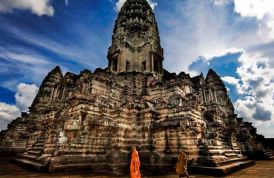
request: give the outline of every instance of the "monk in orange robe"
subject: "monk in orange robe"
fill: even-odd
[[[179,177],[179,178],[185,176],[188,178],[189,178],[189,176],[187,170],[187,155],[182,151],[180,151],[179,154],[176,166],[176,172]]]
[[[130,178],[141,178],[140,167],[140,162],[138,153],[136,149],[136,146],[133,146],[132,152],[131,155],[130,170]]]

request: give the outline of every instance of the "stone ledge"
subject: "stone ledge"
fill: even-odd
[[[21,158],[12,158],[11,157],[10,162],[15,164],[26,168],[37,172],[44,172],[48,171],[48,166],[46,165],[44,165],[35,161]]]
[[[0,147],[0,156],[3,157],[7,157],[14,156],[18,155],[18,156],[24,153],[26,150],[25,148],[17,147],[8,148]]]
[[[247,168],[247,167],[255,165],[255,161],[249,160],[246,161],[234,163],[228,165],[217,167],[212,167],[198,166],[194,165],[190,166],[188,170],[189,170],[190,173],[201,174],[205,175],[220,176],[224,176],[232,173],[241,169]]]

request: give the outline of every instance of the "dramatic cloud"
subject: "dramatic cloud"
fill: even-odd
[[[241,107],[236,107],[236,110],[242,115],[246,117],[246,119],[253,120],[253,119],[257,120],[266,121],[273,119],[274,113],[274,68],[270,64],[270,58],[264,57],[261,53],[257,53],[252,54],[244,53],[239,59],[241,66],[236,70],[241,80],[242,84],[242,88],[245,94],[250,96],[247,100],[247,98],[239,99],[236,103],[236,105]]]
[[[273,103],[267,106],[265,105],[269,102],[257,103],[256,99],[257,98],[252,96],[248,96],[243,98],[236,101],[235,106],[236,112],[239,113],[239,116],[244,118],[246,120],[244,121],[252,122],[255,127],[257,128],[259,133],[262,134],[267,137],[272,138],[273,138],[273,130],[274,126],[273,113]]]
[[[246,17],[255,17],[259,19],[261,19],[268,15],[273,15],[274,13],[274,2],[271,0],[250,0],[246,1],[238,0],[234,0],[235,8],[235,12],[239,13],[241,16]]]
[[[238,27],[248,25],[243,23],[236,17],[229,17],[230,14],[235,12],[223,6],[216,6],[212,5],[212,1],[205,1],[199,0],[194,3],[193,1],[175,1],[172,7],[167,8],[171,8],[172,14],[165,13],[158,15],[161,16],[160,21],[162,28],[160,28],[162,43],[165,50],[165,65],[169,70],[177,72],[184,71],[189,72],[189,66],[192,64],[193,60],[201,56],[207,60],[229,53],[233,53],[237,52],[241,49],[244,49],[246,41],[249,41],[249,45],[255,43],[251,40],[257,39],[257,36],[253,36],[257,26],[252,24],[247,28],[240,28]]]
[[[268,128],[274,127],[274,72],[273,59],[271,56],[267,56],[260,47],[261,51],[248,51],[242,50],[242,52],[233,54],[233,53],[222,56],[207,59],[202,57],[200,57],[190,65],[190,70],[193,70],[198,73],[198,71],[206,71],[210,68],[214,68],[218,74],[222,76],[222,79],[231,90],[230,94],[235,104],[236,113],[237,113],[247,121],[254,123],[254,126],[258,127],[258,132],[268,137],[273,137],[273,133],[270,132],[269,128],[266,132],[265,128],[266,124]]]
[[[50,0],[1,0],[0,3],[0,12],[11,12],[16,9],[23,10],[29,10],[34,14],[38,15],[39,16],[45,15],[52,16],[54,15],[54,9],[50,3]]]
[[[118,0],[118,2],[116,2],[116,6],[115,9],[117,12],[120,11],[120,10],[123,5],[127,0]],[[157,3],[153,2],[151,1],[153,0],[147,0],[153,10],[157,5]]]
[[[239,94],[243,94],[245,93],[243,89],[241,84],[241,80],[234,77],[228,76],[224,76],[226,77],[222,77],[221,79],[228,84],[233,85],[236,87],[238,95]]]
[[[267,36],[272,39],[274,39],[274,1],[272,0],[250,0],[246,1],[240,0],[234,0],[235,6],[235,12],[240,14],[243,17],[254,17],[258,19],[259,20],[260,28],[260,33],[267,33]],[[266,28],[264,28],[264,25],[266,25]]]
[[[169,6],[173,12],[172,14],[164,13],[160,10],[160,14],[164,19],[160,18],[162,43],[165,50],[165,65],[169,70],[177,72],[184,71],[190,72],[193,75],[197,75],[201,72],[206,73],[209,68],[213,68],[222,78],[225,82],[226,86],[230,89],[230,94],[235,105],[236,112],[247,121],[253,122],[256,127],[258,127],[258,132],[269,137],[274,136],[270,131],[270,127],[274,129],[274,51],[274,35],[272,26],[274,17],[274,1],[270,0],[251,0],[247,1],[241,0],[217,0],[205,1],[199,0],[194,2],[190,0],[184,1],[174,1],[173,7]],[[269,129],[265,130],[266,125]],[[159,5],[158,9],[162,7]]]
[[[264,121],[268,121],[271,120],[272,116],[272,112],[268,110],[264,110],[266,109],[261,105],[258,105],[256,108],[255,113],[253,115],[254,118],[258,120]]]
[[[38,91],[38,87],[36,85],[32,84],[30,84],[20,83],[17,87],[17,91],[15,97],[16,101],[16,105],[10,105],[5,103],[1,103],[0,101],[0,130],[6,129],[7,124],[19,116],[21,112],[27,112],[28,110],[28,106],[29,108],[33,101],[33,100],[36,95]]]

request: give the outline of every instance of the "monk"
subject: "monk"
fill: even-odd
[[[184,176],[187,176],[185,177],[189,178],[189,176],[187,170],[187,155],[182,151],[180,151],[179,154],[176,166],[176,172],[179,177],[180,178]]]
[[[133,146],[132,149],[131,157],[130,168],[130,178],[141,178],[140,167],[140,162],[138,153],[136,149],[136,146]]]

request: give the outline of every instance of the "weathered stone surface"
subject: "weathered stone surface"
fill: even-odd
[[[107,69],[98,69],[93,72],[85,70],[78,75],[70,73],[63,74],[58,66],[50,72],[44,80],[28,114],[24,114],[10,124],[8,130],[1,132],[0,144],[2,151],[25,151],[15,162],[28,165],[35,169],[44,169],[51,172],[65,170],[69,171],[83,169],[90,170],[94,172],[107,171],[114,173],[128,173],[131,145],[137,145],[141,161],[142,169],[151,172],[163,172],[174,171],[178,153],[181,149],[188,155],[189,163],[193,168],[221,170],[223,167],[231,169],[238,165],[243,165],[252,163],[243,154],[251,155],[257,151],[263,151],[263,146],[258,142],[256,130],[250,123],[246,123],[235,115],[233,107],[224,84],[220,78],[213,70],[209,70],[205,79],[202,74],[193,78],[183,72],[178,75],[170,73],[162,68],[163,54],[157,24],[153,12],[146,0],[128,0],[120,12],[114,28],[113,41],[108,53],[109,65]]]
[[[112,37],[112,44],[108,52],[109,66],[108,70],[115,73],[124,72],[130,72],[134,71],[148,73],[154,73],[160,76],[164,75],[163,74],[163,50],[160,44],[160,40],[157,23],[153,12],[149,5],[146,1],[140,0],[127,0],[121,10],[116,21]]]

